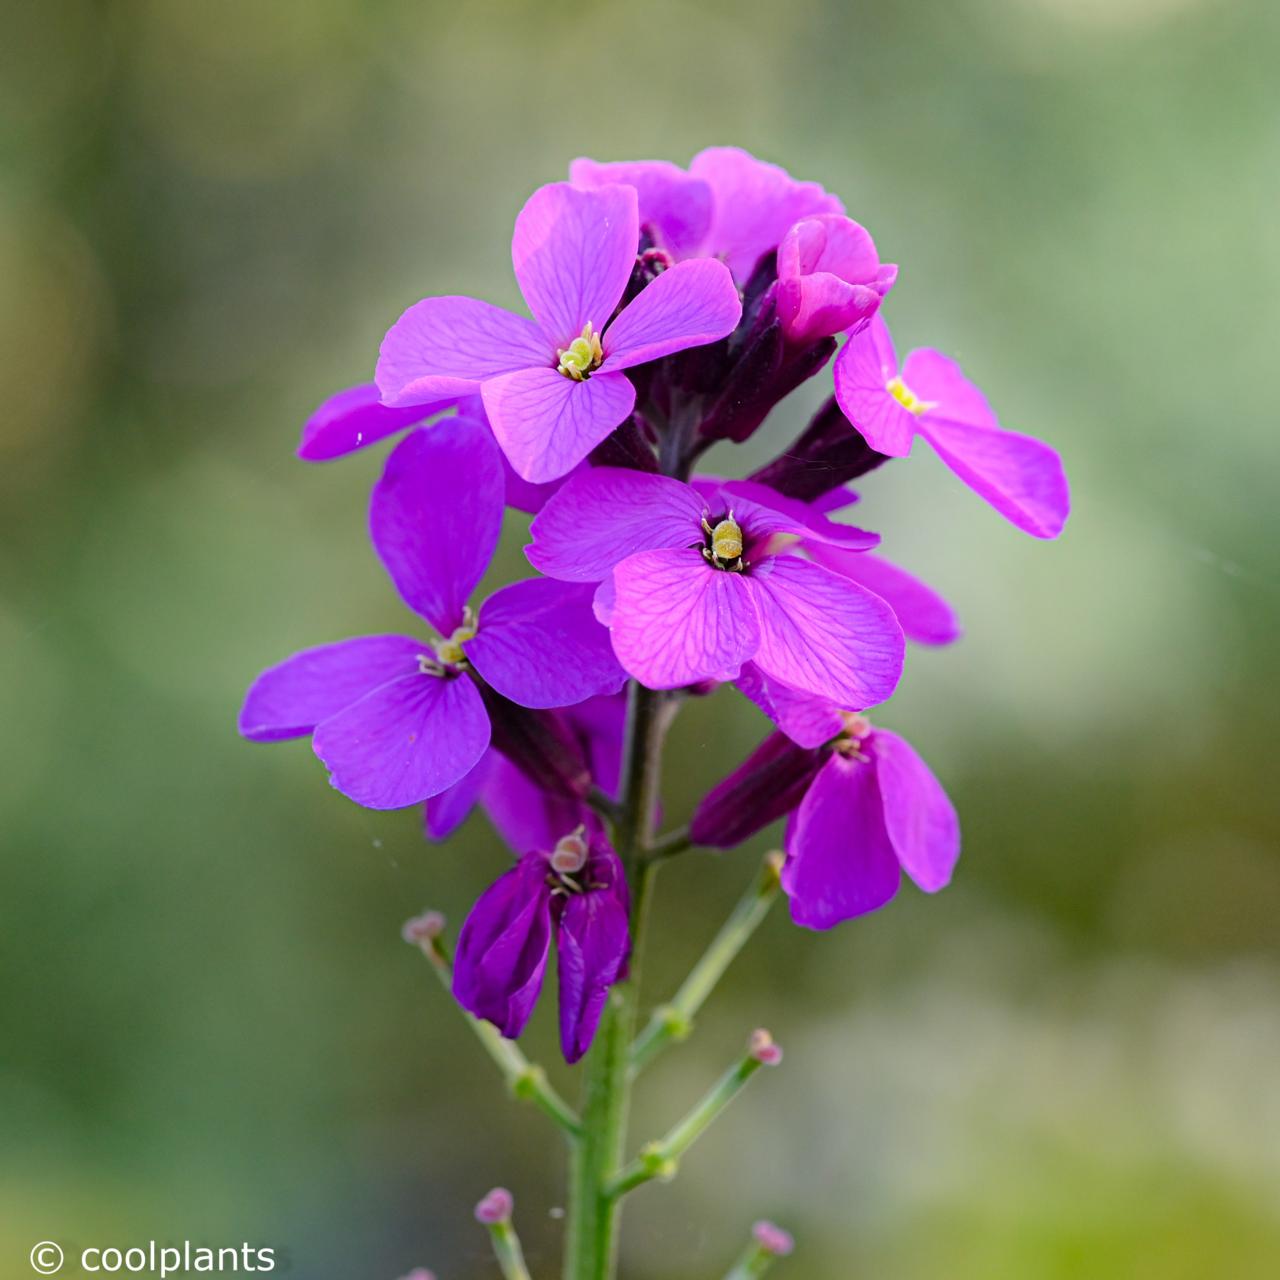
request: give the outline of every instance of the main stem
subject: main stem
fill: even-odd
[[[632,952],[629,979],[613,987],[588,1061],[581,1110],[582,1135],[574,1145],[570,1173],[568,1223],[563,1280],[611,1280],[615,1276],[620,1202],[605,1190],[622,1164],[630,1096],[629,1053],[636,1026],[642,938],[654,865],[645,855],[651,836],[659,781],[662,740],[666,717],[665,697],[634,682],[630,683],[622,766],[622,786],[613,842],[627,872],[632,897],[631,918]]]

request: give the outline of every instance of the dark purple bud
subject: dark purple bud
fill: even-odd
[[[872,449],[844,415],[832,396],[818,411],[796,441],[774,460],[751,474],[750,479],[763,484],[786,496],[809,502],[861,475],[868,473],[887,460],[887,456]]]
[[[589,460],[592,466],[620,467],[656,473],[658,469],[658,463],[651,441],[637,416],[633,415],[590,453]]]
[[[784,347],[781,326],[777,319],[771,318],[747,340],[730,369],[721,393],[703,420],[699,430],[700,439],[709,443],[723,438],[741,442],[752,434],[776,402],[772,389],[781,371]]]
[[[492,726],[492,746],[518,768],[537,786],[548,793],[576,800],[584,797],[590,788],[591,774],[581,743],[560,717],[551,712],[520,707],[481,683],[480,689]]]
[[[775,732],[765,739],[746,761],[708,793],[699,804],[690,825],[690,833],[695,844],[716,848],[732,848],[798,806],[826,758],[824,750],[799,747],[781,732]]]
[[[546,859],[541,854],[527,854],[490,886],[476,902],[460,931],[454,965],[453,994],[462,1006],[477,1017],[490,1021],[505,1037],[515,1038],[524,1030],[539,995],[545,972],[552,932],[552,896]]]

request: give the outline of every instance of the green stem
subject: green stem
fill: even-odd
[[[615,1201],[634,1188],[656,1178],[668,1180],[675,1176],[679,1159],[711,1125],[764,1063],[759,1056],[750,1052],[729,1069],[683,1119],[676,1124],[663,1138],[646,1145],[637,1157],[626,1165],[606,1188],[606,1195]]]
[[[609,1280],[615,1274],[619,1212],[618,1203],[604,1192],[607,1184],[622,1161],[630,1094],[629,1047],[635,1030],[642,935],[652,882],[653,866],[642,856],[649,841],[659,779],[661,743],[667,720],[666,699],[632,681],[629,691],[622,769],[623,784],[614,831],[615,847],[628,872],[632,895],[631,934],[633,947],[629,979],[612,989],[587,1063],[582,1106],[582,1139],[574,1147],[570,1171],[569,1206],[563,1280]]]
[[[763,1277],[776,1259],[777,1255],[754,1242],[747,1247],[729,1272],[725,1275],[724,1280],[758,1280]]]
[[[649,1022],[632,1047],[631,1068],[633,1075],[639,1072],[671,1043],[686,1038],[692,1029],[694,1018],[725,972],[767,914],[779,892],[780,855],[771,852],[765,859],[761,870],[671,1001],[655,1010]]]
[[[465,1018],[501,1073],[513,1097],[533,1104],[550,1117],[575,1142],[582,1134],[582,1123],[576,1113],[547,1080],[544,1070],[538,1065],[531,1063],[515,1043],[504,1038],[494,1026],[462,1010]],[[452,993],[452,965],[447,944],[442,933],[420,940],[419,945],[446,991]]]
[[[531,1280],[523,1255],[519,1239],[510,1221],[501,1221],[488,1225],[494,1252],[505,1280]]]

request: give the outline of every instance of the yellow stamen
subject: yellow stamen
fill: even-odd
[[[453,668],[465,664],[466,657],[463,645],[477,634],[476,627],[469,610],[463,624],[455,629],[448,638],[432,640],[432,646],[440,663]]]
[[[935,407],[934,403],[925,401],[918,397],[904,382],[900,376],[895,376],[886,385],[886,390],[911,414],[918,416]]]
[[[594,331],[592,323],[588,321],[583,328],[582,335],[571,342],[567,348],[556,350],[559,361],[557,369],[563,375],[577,381],[585,380],[593,370],[599,367],[604,359],[600,335]]]

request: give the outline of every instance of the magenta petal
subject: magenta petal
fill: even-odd
[[[427,800],[425,808],[425,829],[427,837],[434,841],[443,841],[463,823],[477,802],[499,758],[490,747],[480,758],[476,765],[455,784]]]
[[[965,377],[958,363],[934,349],[917,349],[908,354],[903,364],[902,377],[907,387],[921,400],[928,403],[930,416],[936,415],[949,421],[980,427],[999,428],[998,420],[980,389]]]
[[[782,888],[789,897],[792,917],[796,924],[813,929],[828,929],[845,920],[876,910],[894,897],[900,885],[900,866],[886,828],[875,766],[834,753],[824,765],[788,827],[785,845],[787,859],[782,874]]]
[[[393,406],[421,405],[445,397],[456,397],[474,393],[483,380],[524,367],[555,364],[554,349],[533,321],[465,295],[428,298],[407,309],[386,334],[381,346],[375,377],[384,403]]]
[[[954,806],[927,765],[904,739],[889,731],[876,728],[871,740],[886,828],[903,869],[925,892],[936,892],[948,884],[960,850],[959,822]]]
[[[850,337],[837,356],[833,371],[835,393],[840,409],[873,449],[889,456],[908,456],[918,421],[887,389],[887,384],[897,375],[896,360],[888,330],[878,313],[866,328]]]
[[[614,656],[608,632],[595,618],[591,609],[595,586],[540,578],[512,583],[488,598],[479,612],[477,635],[463,645],[468,658],[488,684],[513,702],[533,709],[571,706],[594,696],[618,692],[626,677]]]
[[[696,259],[677,264],[656,277],[624,309],[603,335],[604,369],[615,371],[640,365],[684,349],[716,341],[733,331],[741,318],[742,303],[732,277],[723,263],[710,259]]]
[[[905,645],[902,630],[888,605],[875,595],[823,567],[787,554],[767,560],[752,571],[760,622],[760,645],[754,660],[765,674],[794,688],[828,698],[846,710],[864,710],[891,697],[901,675]]]
[[[587,454],[631,414],[635,401],[635,389],[625,374],[600,371],[581,382],[564,376],[552,367],[526,369],[485,382],[483,389],[484,404],[494,434],[516,472],[525,480],[538,483],[560,479],[585,458]]]
[[[696,178],[706,181],[713,191],[713,217],[703,252],[723,257],[737,279],[745,280],[762,254],[775,250],[793,224],[809,215],[844,212],[842,203],[816,183],[797,181],[779,167],[760,160],[737,147],[717,147],[704,150],[693,158],[689,172]]]
[[[951,605],[929,586],[896,565],[879,556],[845,550],[808,541],[806,551],[816,562],[862,585],[887,602],[893,610],[908,639],[924,645],[945,645],[957,639],[963,633],[958,618]]]
[[[392,452],[370,499],[370,531],[375,548],[404,601],[446,637],[462,622],[465,603],[487,568],[500,535],[504,509],[504,481],[499,452],[489,432],[478,422],[456,417],[406,437]]]
[[[369,383],[348,388],[328,398],[314,411],[305,424],[296,455],[306,461],[327,461],[366,447],[390,435],[407,428],[446,408],[454,402],[452,397],[404,408],[390,408],[382,404],[377,384]]]
[[[568,1063],[579,1061],[593,1040],[610,987],[623,975],[630,951],[628,899],[620,863],[612,852],[592,858],[586,871],[592,883],[601,887],[568,896],[557,930],[560,1038],[563,1055]]]
[[[598,334],[608,324],[630,277],[637,253],[639,237],[637,194],[631,186],[613,185],[587,190],[564,182],[543,186],[530,197],[517,218],[512,243],[513,267],[524,298],[553,348],[565,347],[582,333],[584,325],[590,322]]]
[[[828,519],[812,505],[787,497],[756,481],[735,480],[725,483],[720,490],[720,506],[730,508],[748,531],[752,542],[757,544],[770,534],[788,534],[857,551],[878,546],[881,540],[878,534]]]
[[[929,412],[920,419],[919,430],[949,469],[1017,528],[1037,538],[1052,539],[1061,534],[1070,510],[1069,488],[1059,455],[1053,448],[1032,437],[1011,431],[948,421]]]
[[[751,586],[744,575],[712,569],[696,548],[640,552],[622,561],[614,570],[616,597],[612,626],[613,647],[625,670],[652,689],[676,688],[725,674],[752,656],[760,642],[760,628]]]
[[[671,478],[619,468],[591,468],[571,478],[530,524],[534,542],[525,550],[530,563],[543,574],[564,580],[589,582],[605,580],[616,563],[637,551],[669,547],[687,547],[701,536],[700,522],[705,508],[701,499],[689,486]]]
[[[800,746],[813,748],[828,742],[840,734],[844,727],[840,706],[827,699],[795,689],[765,675],[754,662],[744,664],[735,683],[737,688],[766,714],[788,738]]]
[[[710,223],[713,196],[709,186],[672,163],[664,161],[600,162],[580,157],[570,164],[570,181],[579,186],[596,187],[618,183],[635,187],[638,196],[639,223],[652,229],[661,245],[677,257],[691,255],[702,245]]]
[[[489,887],[476,902],[460,930],[454,966],[453,994],[462,1006],[474,1015],[493,1023],[506,1038],[518,1037],[528,1023],[542,986],[552,934],[550,890],[546,883],[546,861],[536,854],[524,857]]]
[[[331,785],[359,804],[372,809],[394,809],[416,804],[447,789],[472,769],[489,744],[490,723],[476,687],[467,678],[448,679],[420,673],[387,683],[316,726],[312,748],[329,769]]]
[[[778,248],[778,314],[788,338],[796,344],[831,336],[865,323],[876,311],[891,279],[886,277],[871,237],[861,225],[846,217],[828,214],[802,220],[790,229]]]
[[[377,635],[338,642],[302,651],[260,674],[249,689],[239,717],[239,733],[253,741],[273,741],[310,734],[317,724],[347,707],[377,687],[419,670],[418,658],[424,649],[421,640],[399,635]]]

